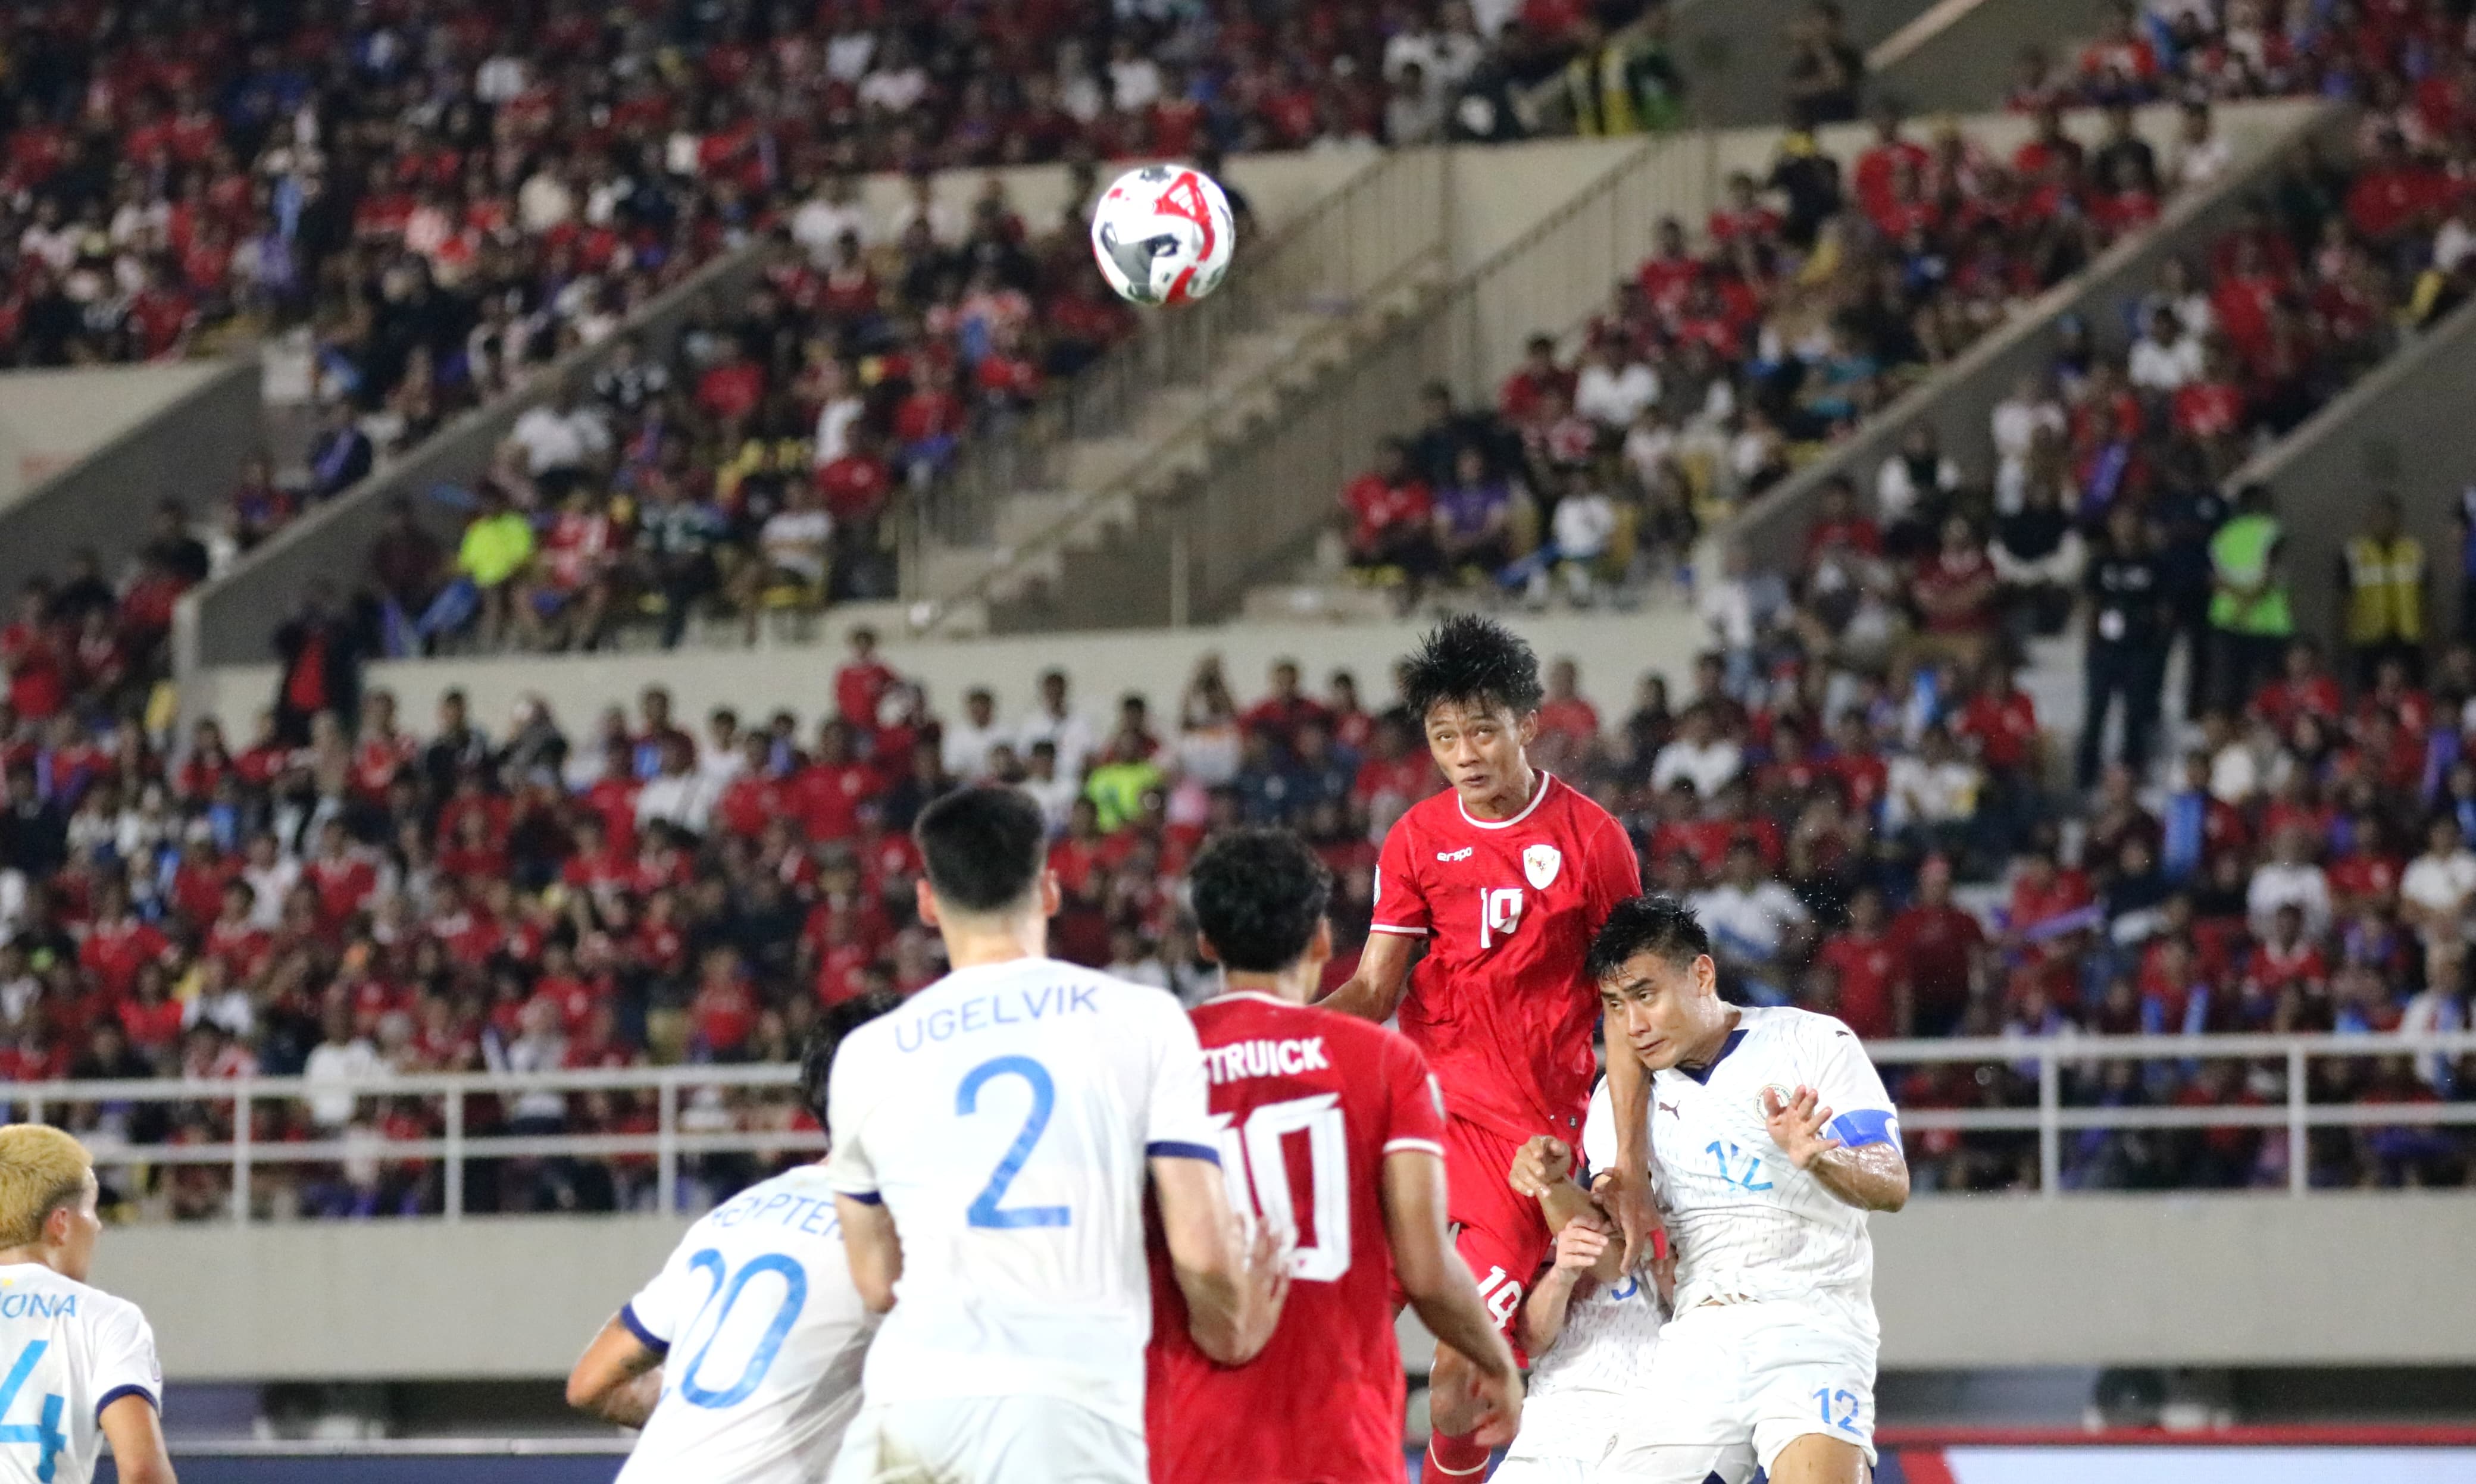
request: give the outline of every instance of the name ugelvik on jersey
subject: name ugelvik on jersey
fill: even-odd
[[[1099,1012],[1092,999],[1096,987],[1089,984],[1054,984],[1036,988],[1009,989],[972,999],[953,1006],[937,1008],[915,1020],[899,1021],[892,1026],[898,1051],[912,1052],[927,1045],[999,1026],[1017,1025],[1068,1014]]]

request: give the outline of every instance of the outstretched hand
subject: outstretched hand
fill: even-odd
[[[1811,1087],[1799,1086],[1790,1100],[1782,1103],[1775,1090],[1766,1089],[1762,1096],[1768,1134],[1796,1168],[1802,1171],[1824,1152],[1844,1147],[1840,1139],[1824,1134],[1833,1117],[1833,1109],[1819,1105],[1819,1095]]]
[[[1543,1197],[1572,1175],[1573,1150],[1566,1142],[1551,1135],[1537,1135],[1525,1142],[1518,1151],[1508,1172],[1508,1183],[1517,1194],[1533,1199]]]

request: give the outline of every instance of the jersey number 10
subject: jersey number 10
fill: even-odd
[[[1332,1282],[1346,1274],[1351,1262],[1349,1167],[1346,1126],[1337,1093],[1325,1093],[1257,1106],[1239,1126],[1228,1114],[1214,1115],[1224,1173],[1232,1204],[1278,1229],[1300,1230],[1285,1142],[1292,1133],[1306,1135],[1314,1244],[1294,1248],[1291,1269],[1293,1279]]]

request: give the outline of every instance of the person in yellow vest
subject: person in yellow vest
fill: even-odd
[[[2275,674],[2293,632],[2292,611],[2284,565],[2284,531],[2276,517],[2267,486],[2258,482],[2245,485],[2238,494],[2237,513],[2217,530],[2209,542],[2212,592],[2209,618],[2216,662],[2213,667],[2219,709],[2238,714],[2262,680]]]
[[[2346,641],[2354,660],[2358,687],[2369,691],[2385,659],[2398,658],[2413,680],[2422,675],[2422,647],[2426,631],[2427,560],[2421,542],[2404,532],[2402,506],[2396,494],[2383,491],[2371,503],[2365,528],[2347,543],[2339,560],[2339,579],[2342,595]]]

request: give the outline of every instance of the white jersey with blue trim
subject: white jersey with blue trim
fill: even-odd
[[[1675,1305],[1680,1313],[1710,1298],[1812,1300],[1860,1311],[1870,1333],[1872,1258],[1866,1213],[1842,1201],[1790,1162],[1768,1134],[1762,1100],[1767,1089],[1785,1103],[1799,1086],[1811,1087],[1834,1116],[1828,1132],[1850,1148],[1898,1140],[1896,1111],[1856,1035],[1835,1018],[1793,1008],[1746,1006],[1719,1057],[1698,1072],[1660,1071],[1652,1078],[1651,1132],[1669,1226],[1679,1261]]]
[[[102,1447],[99,1414],[123,1397],[138,1396],[161,1410],[161,1373],[151,1328],[136,1305],[35,1263],[0,1266],[0,1484],[90,1484]]]
[[[869,1405],[1030,1394],[1071,1400],[1138,1433],[1143,1426],[1144,1353],[1151,1323],[1145,1234],[1149,1156],[1219,1159],[1198,1035],[1178,1001],[1159,990],[1041,957],[959,970],[854,1032],[841,1046],[832,1073],[829,1116],[836,1146],[828,1166],[837,1194],[885,1206],[904,1249],[895,1303],[866,1362]]]
[[[825,1478],[859,1401],[862,1359],[875,1324],[853,1283],[826,1172],[812,1163],[750,1187],[693,1224],[661,1272],[621,1310],[621,1322],[665,1362],[659,1400],[619,1478],[620,1484],[658,1484],[690,1478],[721,1484],[805,1484]]]
[[[1599,1459],[1622,1414],[1617,1402],[1640,1402],[1665,1321],[1654,1285],[1630,1274],[1612,1285],[1585,1279],[1568,1302],[1564,1323],[1554,1343],[1531,1359],[1520,1433],[1509,1450],[1509,1457]],[[1616,1139],[1611,1099],[1604,1078],[1593,1093],[1584,1123],[1578,1180],[1616,1162]]]

